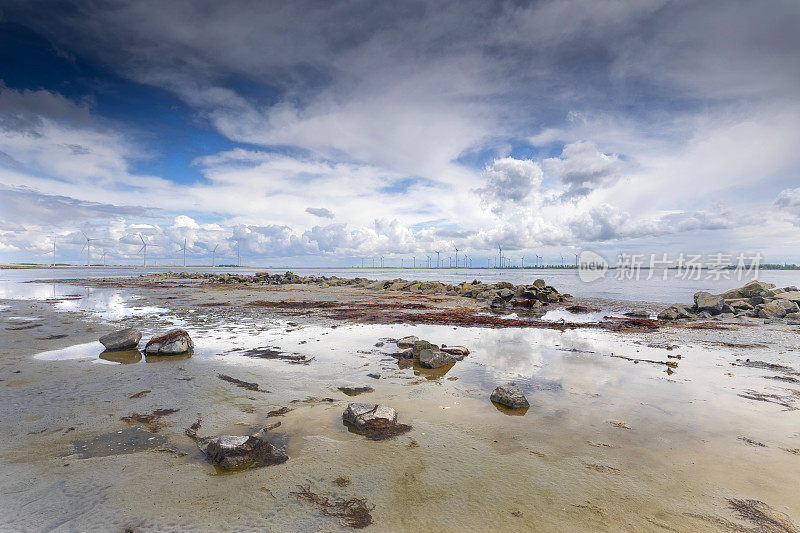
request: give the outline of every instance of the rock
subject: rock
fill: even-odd
[[[412,429],[410,425],[398,423],[396,411],[390,407],[374,404],[350,403],[343,414],[344,422],[354,427],[357,432],[373,440],[385,440],[407,432]]]
[[[441,350],[442,351],[451,355],[463,358],[465,356],[469,355],[470,351],[466,347],[460,346],[452,346],[442,345]]]
[[[798,308],[798,304],[789,300],[781,299],[776,299],[770,302],[762,304],[759,310],[758,316],[761,318],[770,319],[782,318],[786,315],[792,313],[797,312],[800,308]]]
[[[738,290],[740,297],[748,298],[761,295],[761,293],[766,292],[771,289],[776,285],[769,283],[757,281],[751,281],[739,289]]]
[[[490,398],[494,402],[512,409],[525,408],[531,406],[523,393],[515,383],[510,383],[510,384],[499,386],[494,390]]]
[[[145,346],[145,353],[148,355],[176,355],[193,351],[194,346],[193,342],[187,332],[181,329],[174,329],[161,336],[152,338]]]
[[[679,304],[674,304],[661,312],[657,317],[661,320],[691,319],[696,317],[691,306],[687,306]]]
[[[538,289],[542,289],[546,287],[546,282],[542,279],[536,279],[532,285]]]
[[[365,385],[358,386],[356,385],[347,385],[338,387],[338,389],[344,393],[349,396],[355,396],[364,393],[374,392],[374,389],[372,387]]]
[[[419,357],[422,350],[429,349],[429,350],[433,349],[437,349],[439,347],[425,340],[419,340],[413,343],[412,352],[414,357]]]
[[[254,466],[264,466],[283,463],[288,459],[285,450],[272,445],[263,437],[263,431],[250,436],[239,436],[227,435],[198,439],[198,446],[205,454],[208,461],[223,470],[239,470]]]
[[[679,319],[679,314],[677,310],[677,306],[671,306],[661,311],[658,315],[658,319],[663,320],[670,321]]]
[[[724,302],[724,297],[713,295],[710,293],[703,291],[695,293],[694,297],[695,305],[698,311],[702,312],[705,311],[713,315],[719,314],[723,310]]]
[[[135,328],[128,328],[110,333],[99,338],[99,340],[103,345],[107,351],[114,351],[129,350],[137,347],[141,339],[142,335],[140,331]]]
[[[790,312],[792,313],[787,313],[784,317],[784,319],[788,325],[800,325],[800,312]]]
[[[379,373],[368,373],[367,376],[373,379],[379,379],[381,378],[381,374]]]
[[[364,429],[366,423],[372,420],[380,418],[395,422],[397,421],[397,413],[393,408],[377,404],[359,403],[350,403],[347,407],[343,414],[343,420],[351,424],[359,429]]]
[[[791,301],[796,303],[800,303],[800,291],[785,291],[775,295],[776,299],[783,299]]]
[[[497,293],[497,295],[505,301],[507,302],[511,300],[514,296],[515,294],[514,290],[513,290],[509,288],[501,288]]]
[[[509,282],[507,282],[503,281],[496,284],[496,288],[501,289],[515,289],[514,285]]]
[[[419,361],[420,366],[431,369],[439,368],[448,365],[457,361],[456,357],[438,349],[425,349],[420,352]]]
[[[403,348],[408,348],[413,347],[416,342],[419,341],[419,338],[415,336],[407,336],[400,339],[396,343],[398,347]]]

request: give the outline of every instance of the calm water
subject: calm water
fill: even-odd
[[[752,278],[737,279],[734,272],[725,272],[729,275],[716,280],[711,273],[701,272],[700,279],[683,279],[675,277],[675,271],[667,271],[667,280],[663,279],[665,272],[660,270],[642,271],[639,279],[617,279],[615,271],[609,271],[604,278],[589,283],[581,282],[576,270],[568,269],[418,269],[403,269],[303,268],[294,270],[300,275],[318,275],[348,277],[363,277],[371,279],[391,279],[400,278],[424,281],[439,281],[452,284],[475,279],[488,283],[507,281],[517,284],[529,283],[538,278],[542,278],[562,292],[567,292],[579,297],[601,298],[632,301],[666,303],[689,302],[695,292],[702,290],[717,293],[743,285]],[[148,268],[144,269],[92,267],[81,268],[0,269],[0,299],[30,297],[31,292],[38,292],[34,297],[45,298],[52,297],[55,288],[46,284],[38,285],[38,289],[20,286],[22,282],[34,280],[53,280],[70,278],[119,277],[137,276],[144,273],[164,272],[169,270],[180,271],[185,269]],[[774,283],[779,287],[800,286],[800,271],[765,270],[758,273],[758,280]],[[184,270],[195,272],[225,272],[249,274],[262,271],[282,273],[287,269],[242,268],[188,268]]]

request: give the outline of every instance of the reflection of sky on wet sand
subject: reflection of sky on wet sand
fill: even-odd
[[[111,322],[120,321],[130,317],[156,315],[167,315],[170,311],[165,308],[136,304],[140,299],[133,296],[122,290],[117,289],[93,288],[80,287],[61,283],[47,283],[41,282],[33,283],[1,282],[0,287],[0,299],[21,300],[38,300],[52,303],[55,310],[65,312],[83,312]],[[179,325],[184,322],[173,316],[169,316],[170,320],[175,324]]]

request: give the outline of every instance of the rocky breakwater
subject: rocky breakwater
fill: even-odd
[[[800,289],[794,286],[778,288],[773,284],[759,281],[752,281],[741,287],[716,295],[702,291],[694,294],[694,305],[675,304],[663,310],[658,316],[659,320],[671,321],[684,319],[689,320],[716,318],[722,319],[749,318],[753,319],[758,318],[770,323],[782,323],[800,325]]]
[[[518,308],[526,308],[535,313],[550,304],[563,302],[572,299],[571,295],[561,293],[541,279],[537,279],[531,284],[517,285],[507,282],[488,284],[475,280],[454,285],[433,281],[406,280],[401,278],[390,280],[372,280],[364,278],[342,278],[335,276],[300,276],[289,271],[282,274],[262,272],[253,275],[174,272],[151,275],[156,278],[199,279],[212,283],[231,284],[275,285],[314,285],[322,287],[351,287],[379,291],[396,291],[414,294],[459,296],[483,301],[493,309]]]

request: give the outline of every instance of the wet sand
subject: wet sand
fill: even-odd
[[[593,327],[465,327],[401,319],[407,303],[483,314],[473,300],[453,297],[420,298],[350,289],[299,287],[200,287],[183,282],[160,285],[120,280],[54,286],[53,296],[0,301],[0,430],[4,444],[0,459],[0,530],[219,530],[332,531],[349,529],[314,505],[292,495],[301,484],[332,498],[365,498],[372,508],[373,531],[491,531],[672,530],[683,531],[795,531],[800,521],[796,482],[800,473],[800,328],[774,325],[710,324],[717,329],[662,327],[653,331],[614,331]],[[204,458],[185,431],[200,419],[199,435],[242,434],[280,420],[273,437],[287,444],[289,460],[284,464],[221,475]],[[138,326],[146,339],[176,325],[188,330],[197,345],[193,357],[156,359],[127,354],[103,354],[97,337],[123,326]],[[348,431],[340,417],[349,401],[375,402],[391,406],[413,430],[392,440],[375,442]],[[466,345],[472,354],[448,369],[398,368],[392,339],[414,334],[435,343]],[[495,385],[517,381],[532,404],[522,417],[500,410],[488,400]],[[374,391],[351,399],[336,388],[347,384],[372,386]],[[603,315],[625,312],[628,303],[592,301]],[[219,378],[219,374],[259,385],[257,392]],[[161,409],[178,411],[140,423],[138,417]],[[279,358],[252,357],[267,348]],[[391,307],[390,320],[381,320],[381,306]],[[370,313],[331,313],[348,307]],[[350,477],[347,487],[333,482],[338,476]],[[281,416],[268,416],[283,407],[292,409]]]

